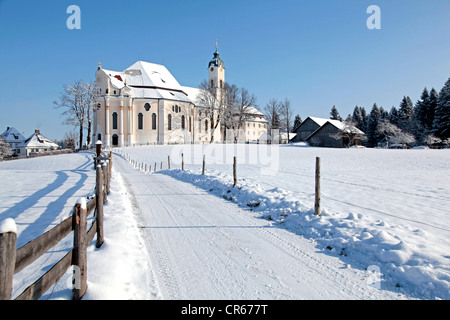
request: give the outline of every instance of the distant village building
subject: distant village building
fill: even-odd
[[[25,138],[18,130],[13,127],[7,127],[7,129],[0,135],[5,141],[9,143],[9,144],[14,155],[19,153],[18,145],[24,142]]]
[[[165,66],[142,61],[138,61],[123,71],[113,71],[105,69],[99,64],[96,74],[95,84],[97,92],[96,108],[94,108],[94,136],[93,142],[100,140],[106,146],[128,146],[138,144],[206,143],[210,142],[213,128],[210,118],[204,105],[199,102],[200,89],[180,85]],[[256,109],[249,108],[241,132],[245,135],[239,138],[248,142],[255,141],[267,136],[268,122],[264,119],[264,115]],[[220,57],[216,47],[212,60],[208,63],[209,85],[215,90],[219,101],[225,85],[225,69],[224,64]],[[226,129],[223,123],[219,123],[213,135],[214,142],[233,141],[230,137],[226,137]]]
[[[59,146],[55,143],[41,134],[39,130],[35,130],[35,133],[21,143],[17,145],[17,156],[28,156],[32,155],[36,153],[40,153],[48,151],[56,150]]]
[[[297,134],[293,141],[295,142],[300,141],[306,141],[312,146],[323,147],[342,148],[354,145],[361,145],[361,140],[365,133],[355,127],[340,121],[336,120],[312,117],[308,117],[297,129]]]

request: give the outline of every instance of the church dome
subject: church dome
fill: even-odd
[[[209,63],[208,68],[212,67],[210,66],[217,67],[221,67],[225,68],[224,66],[224,62],[220,59],[218,51],[217,50],[214,52],[214,56],[213,58]]]

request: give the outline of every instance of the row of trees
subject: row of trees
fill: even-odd
[[[450,77],[439,93],[433,88],[429,91],[426,87],[422,93],[420,99],[414,104],[409,96],[404,96],[398,108],[393,106],[389,112],[375,103],[368,114],[364,107],[356,106],[353,111],[353,114],[349,114],[346,120],[354,123],[356,127],[365,132],[368,146],[373,147],[383,140],[399,143],[408,144],[416,143],[420,145],[430,145],[440,143],[449,144],[450,140]],[[333,106],[330,113],[330,119],[343,120],[335,106]]]

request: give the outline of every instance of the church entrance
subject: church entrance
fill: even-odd
[[[118,135],[116,134],[115,133],[112,137],[112,145],[114,146],[118,146],[118,142],[119,138],[118,140]]]

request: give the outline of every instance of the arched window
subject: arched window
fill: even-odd
[[[112,128],[113,130],[117,130],[118,128],[118,116],[117,112],[113,112],[112,115]]]
[[[143,115],[144,114],[140,113],[138,115],[138,130],[143,130]]]
[[[172,130],[172,118],[171,114],[168,114],[168,130]]]
[[[183,114],[181,117],[181,128],[184,129],[185,129],[185,117]]]
[[[146,103],[144,107],[145,110],[148,111],[149,111],[151,107],[149,103]]]
[[[156,130],[156,127],[157,117],[155,113],[153,113],[152,116],[152,130]]]
[[[223,80],[220,80],[220,88],[223,88]]]
[[[201,119],[199,119],[198,122],[198,129],[200,134],[202,130],[201,131],[202,123]]]
[[[205,132],[208,132],[208,120],[205,120]]]

